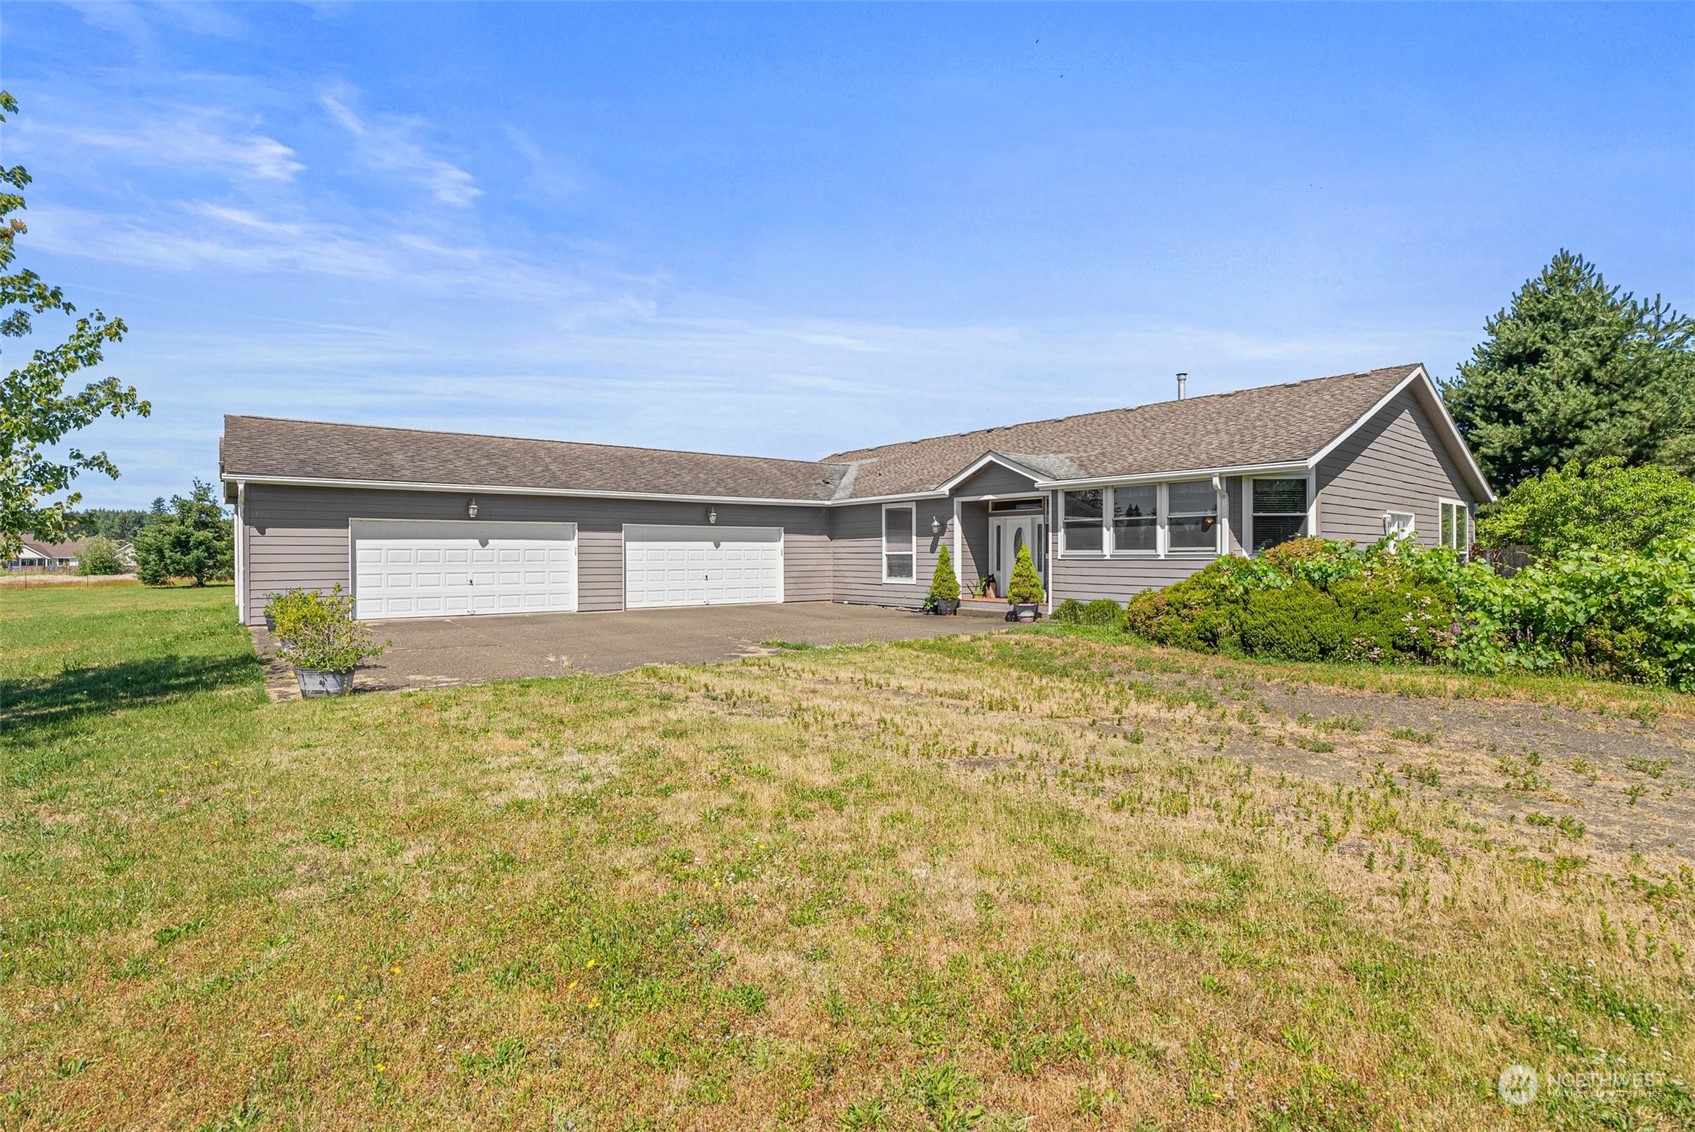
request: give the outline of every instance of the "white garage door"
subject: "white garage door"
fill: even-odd
[[[722,604],[782,602],[783,598],[782,528],[746,527],[625,525],[624,530],[625,556],[625,605],[628,609]]]
[[[401,618],[567,611],[577,609],[576,525],[572,523],[515,523],[352,520],[351,527],[357,617],[368,620]]]

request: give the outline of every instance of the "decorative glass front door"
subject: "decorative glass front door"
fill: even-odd
[[[1039,514],[991,516],[989,520],[989,571],[996,579],[997,593],[1004,596],[1020,549],[1026,546],[1030,548],[1032,560],[1045,588],[1047,584],[1046,568],[1047,528],[1045,517]]]

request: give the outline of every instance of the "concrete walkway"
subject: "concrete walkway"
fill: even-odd
[[[975,614],[939,618],[902,610],[824,603],[792,603],[595,613],[495,616],[389,621],[373,625],[378,639],[393,642],[381,659],[356,674],[358,691],[478,683],[507,678],[554,677],[580,672],[611,673],[655,663],[699,664],[769,653],[766,641],[800,642],[815,645],[933,637],[1005,628],[1003,620]]]

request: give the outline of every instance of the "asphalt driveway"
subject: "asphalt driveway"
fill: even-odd
[[[824,603],[790,603],[595,613],[488,616],[390,621],[375,626],[378,639],[393,642],[378,662],[360,670],[355,685],[361,690],[425,687],[527,677],[554,677],[578,672],[611,673],[655,663],[709,663],[769,652],[765,641],[801,642],[818,645],[932,637],[1004,628],[1001,618],[969,614],[937,618],[903,610]]]

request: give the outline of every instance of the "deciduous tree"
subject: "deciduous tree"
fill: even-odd
[[[12,271],[16,240],[28,227],[13,214],[26,208],[22,192],[32,181],[24,167],[0,168],[0,336],[25,339],[35,332],[35,316],[54,312],[75,319],[64,343],[34,349],[29,360],[0,379],[0,560],[15,556],[22,536],[29,533],[53,542],[68,537],[66,510],[80,501],[80,494],[68,489],[82,471],[99,471],[116,478],[119,471],[104,451],[89,453],[75,446],[59,450],[62,440],[103,416],[148,415],[151,406],[133,389],[108,376],[67,394],[66,381],[78,372],[100,365],[105,347],[123,339],[125,324],[96,310],[79,318],[59,287],[48,285],[32,270]],[[0,90],[0,123],[18,111],[17,101],[8,93]]]

